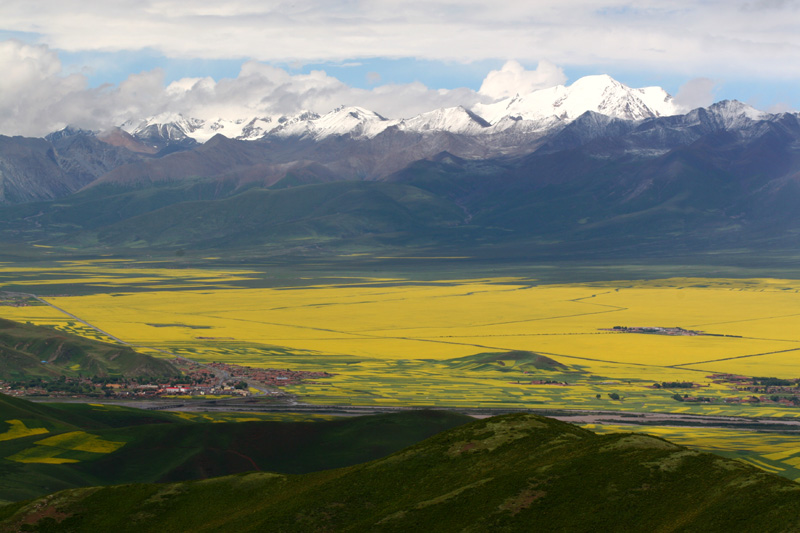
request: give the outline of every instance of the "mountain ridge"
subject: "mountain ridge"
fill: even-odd
[[[460,106],[432,110],[412,117],[388,119],[375,112],[356,106],[342,106],[324,114],[302,111],[293,115],[257,116],[207,120],[169,113],[136,121],[128,121],[122,128],[137,138],[152,139],[157,135],[167,140],[179,141],[189,137],[203,143],[217,133],[241,140],[255,140],[273,137],[308,137],[318,141],[333,135],[349,135],[355,138],[372,138],[392,126],[408,132],[443,131],[474,135],[499,132],[509,128],[540,131],[571,122],[587,111],[591,111],[626,120],[638,120],[678,114],[680,110],[670,95],[660,87],[632,89],[606,75],[582,77],[569,86],[560,85],[505,99],[489,104],[476,104],[470,109]]]
[[[294,476],[260,472],[187,483],[160,485],[139,484],[63,491],[44,498],[0,508],[0,530],[11,531],[26,525],[29,530],[136,531],[144,529],[214,531],[225,529],[244,531],[401,531],[422,530],[453,531],[705,531],[778,532],[798,529],[800,485],[739,462],[685,448],[656,437],[627,433],[599,435],[566,423],[526,413],[478,420],[441,433],[387,457],[354,466]]]

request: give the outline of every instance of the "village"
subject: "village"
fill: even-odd
[[[689,336],[708,335],[701,331],[689,330],[679,327],[645,327],[637,326],[633,327],[621,326],[615,326],[612,328],[599,328],[603,331],[608,331],[618,333],[632,333],[657,335],[680,336]]]
[[[280,388],[305,382],[317,383],[309,380],[329,378],[334,375],[326,372],[312,372],[287,369],[255,368],[226,363],[214,362],[204,365],[178,357],[172,363],[183,372],[181,376],[161,377],[79,376],[75,377],[61,376],[52,379],[32,378],[15,381],[10,380],[0,381],[0,392],[14,396],[23,396],[63,398],[149,399],[168,398],[177,396],[198,398],[263,395],[282,396],[287,394]]]
[[[688,390],[709,387],[693,382],[665,382],[655,383],[649,388],[669,390],[676,390],[672,397],[677,401],[695,403],[755,404],[773,404],[791,407],[800,406],[800,378],[790,379],[783,379],[771,377],[753,377],[741,375],[721,373],[705,376],[715,384],[722,384],[730,386],[731,390],[742,394],[722,398],[690,394]]]

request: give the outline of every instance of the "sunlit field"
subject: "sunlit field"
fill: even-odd
[[[760,432],[713,428],[639,426],[596,424],[585,424],[584,427],[598,433],[617,432],[635,432],[651,434],[678,444],[741,460],[764,470],[800,481],[800,451],[797,435],[783,435]]]
[[[110,264],[70,263],[57,272],[32,269],[20,273],[30,293],[36,293],[38,283],[61,283],[64,292],[43,299],[52,306],[0,307],[0,317],[52,326],[94,338],[110,340],[104,333],[136,346],[141,351],[161,356],[180,355],[202,362],[223,361],[253,366],[327,371],[336,374],[333,378],[295,386],[289,390],[308,403],[371,405],[421,405],[461,407],[580,408],[767,416],[798,416],[800,409],[778,405],[726,405],[721,400],[736,393],[726,384],[712,383],[711,373],[728,373],[786,378],[800,377],[800,281],[765,279],[736,280],[688,278],[547,285],[520,278],[496,278],[427,282],[374,278],[276,288],[247,288],[234,283],[248,279],[254,272],[122,268]],[[720,400],[712,404],[679,402],[671,398],[676,391],[652,389],[652,383],[690,381],[702,386],[691,393]],[[605,331],[616,326],[680,327],[710,334],[697,336],[648,335]],[[73,279],[80,279],[82,290],[75,296],[68,290]],[[536,384],[531,381],[555,381],[561,384]]]
[[[79,462],[88,458],[92,458],[99,454],[106,454],[111,453],[124,446],[124,442],[109,441],[97,436],[81,431],[65,433],[37,441],[33,446],[24,449],[8,458],[13,461],[24,463],[62,464]]]

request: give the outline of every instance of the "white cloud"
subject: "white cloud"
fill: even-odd
[[[117,87],[109,86],[89,88],[84,74],[64,74],[58,55],[44,45],[28,45],[15,40],[0,42],[0,109],[0,134],[38,136],[60,129],[67,125],[98,129],[118,124],[132,116],[139,116],[169,105],[169,99],[164,87],[164,75],[158,70],[132,75]]]
[[[253,61],[244,63],[237,77],[218,80],[210,78],[185,78],[166,85],[163,72],[159,69],[131,75],[117,86],[107,85],[90,89],[83,74],[64,75],[58,55],[44,45],[31,46],[17,41],[0,42],[0,107],[0,134],[13,135],[41,136],[69,125],[96,130],[119,125],[128,120],[137,120],[167,112],[205,119],[232,119],[289,114],[304,110],[325,113],[340,105],[358,105],[392,118],[408,117],[437,108],[459,105],[471,106],[483,98],[470,89],[433,90],[420,83],[378,85],[370,89],[353,88],[320,70],[306,74],[292,75],[280,68]]]
[[[700,107],[706,107],[712,104],[715,100],[715,91],[717,88],[717,83],[711,79],[705,78],[695,78],[690,80],[681,86],[674,98],[676,104],[682,109],[687,112]]]
[[[0,5],[0,29],[36,33],[53,48],[71,51],[155,50],[171,58],[247,58],[267,62],[351,61],[362,57],[413,58],[453,61],[467,61],[513,57],[527,64],[545,56],[562,67],[616,65],[690,77],[700,75],[724,78],[753,76],[789,79],[800,77],[800,20],[797,1],[786,0],[677,0],[670,2],[615,0],[552,0],[492,2],[488,0],[433,0],[399,3],[394,0],[305,0],[301,2],[238,0],[223,2],[216,0],[117,0],[4,0]]]
[[[485,78],[480,88],[479,93],[495,99],[500,99],[513,96],[517,94],[527,94],[537,90],[565,84],[567,78],[562,69],[547,61],[540,61],[536,69],[531,71],[525,69],[518,61],[511,60],[506,62],[500,70],[492,70]]]

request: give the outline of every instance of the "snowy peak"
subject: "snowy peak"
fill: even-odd
[[[476,134],[483,133],[490,125],[486,120],[461,106],[449,108],[444,108],[425,113],[409,119],[404,119],[397,126],[401,129],[421,133],[433,131],[443,131],[461,134]]]
[[[606,75],[584,76],[568,86],[555,86],[487,104],[478,104],[470,109],[460,106],[438,109],[407,118],[388,119],[375,112],[356,106],[342,106],[322,115],[309,110],[292,115],[253,115],[242,118],[191,118],[175,113],[165,113],[143,121],[126,123],[121,127],[139,140],[158,150],[170,145],[188,146],[193,143],[207,141],[217,134],[240,140],[254,140],[274,138],[293,138],[318,141],[331,137],[345,136],[366,141],[388,130],[429,135],[442,132],[470,136],[491,136],[502,134],[504,143],[524,143],[566,126],[588,112],[618,120],[638,121],[680,114],[680,110],[668,93],[660,87],[630,88]],[[723,128],[743,127],[771,116],[739,102],[723,101],[708,108],[695,110],[686,115],[691,120],[711,123]]]
[[[358,107],[349,106],[349,107],[342,106],[314,121],[313,127],[314,137],[319,138],[348,134],[354,137],[364,137],[371,138],[383,131],[390,125],[391,121],[374,112]]]
[[[678,110],[669,94],[659,87],[632,89],[606,75],[582,77],[569,86],[557,86],[532,92],[522,96],[518,95],[492,104],[478,104],[472,110],[493,124],[497,124],[507,117],[516,120],[526,120],[539,121],[553,117],[568,123],[589,111],[624,120],[637,120],[677,114]]]
[[[710,106],[707,111],[715,117],[720,124],[729,129],[744,127],[753,121],[768,119],[770,115],[741,102],[734,100],[724,100]]]

